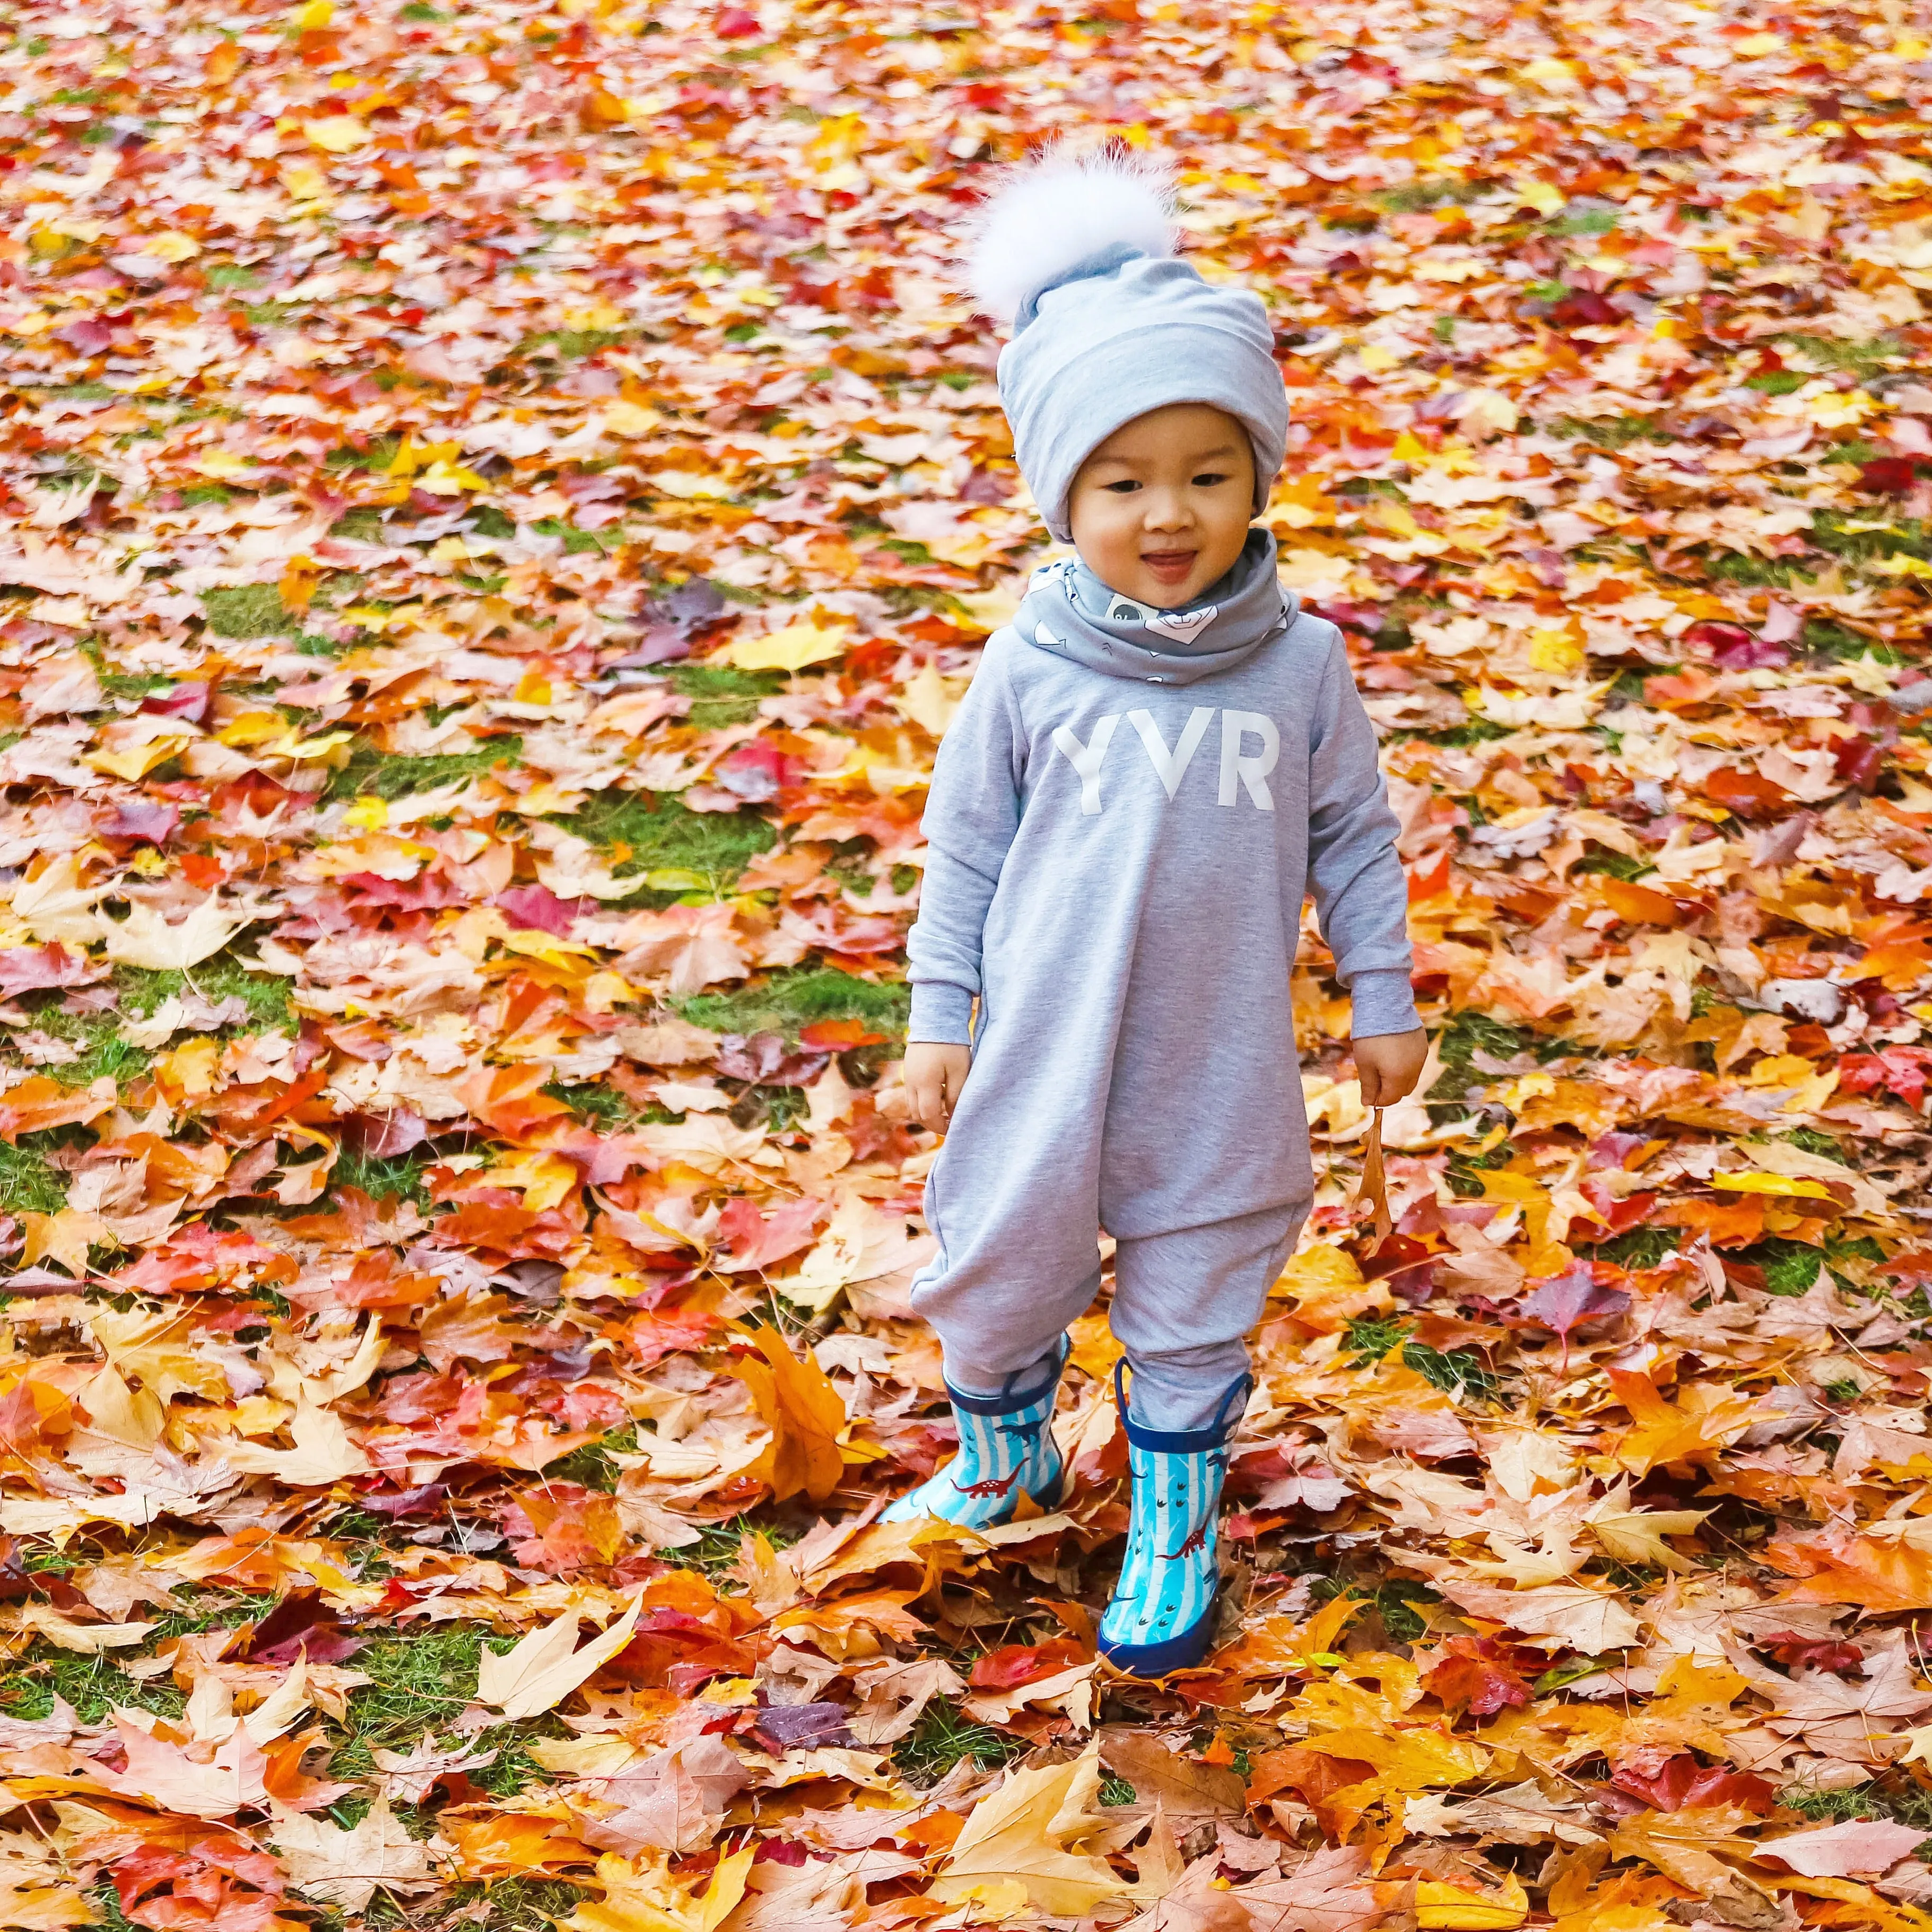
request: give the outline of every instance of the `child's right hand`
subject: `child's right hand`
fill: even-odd
[[[970,1067],[971,1049],[964,1044],[915,1042],[908,1045],[901,1076],[910,1103],[910,1118],[917,1124],[941,1133],[946,1130]]]

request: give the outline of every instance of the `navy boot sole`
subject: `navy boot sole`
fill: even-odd
[[[1098,1653],[1114,1669],[1126,1675],[1145,1679],[1156,1679],[1200,1664],[1210,1649],[1219,1595],[1195,1624],[1173,1636],[1152,1644],[1114,1643],[1102,1636],[1097,1642]]]

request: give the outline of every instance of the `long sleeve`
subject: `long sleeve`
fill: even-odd
[[[940,746],[922,825],[928,849],[917,918],[907,940],[912,1000],[908,1039],[914,1042],[968,1044],[973,1001],[982,990],[982,940],[986,916],[1019,822],[1024,738],[996,638]]]
[[[1410,980],[1412,958],[1406,927],[1407,881],[1394,846],[1398,829],[1378,768],[1374,731],[1356,690],[1339,637],[1330,650],[1313,722],[1310,782],[1310,876],[1322,934],[1336,960],[1336,976],[1352,995],[1354,1034],[1359,1038],[1406,1031],[1419,1024]]]

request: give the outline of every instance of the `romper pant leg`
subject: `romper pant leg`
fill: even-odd
[[[1310,1204],[1305,1201],[1198,1226],[1118,1241],[1112,1329],[1126,1352],[1133,1378],[1130,1400],[1136,1424],[1163,1431],[1208,1427],[1230,1384],[1248,1368],[1246,1338],[1258,1320],[1268,1292],[1297,1240]]]
[[[910,1297],[914,1309],[940,1339],[946,1377],[952,1387],[968,1394],[991,1394],[1032,1383],[1032,1371],[1052,1355],[1068,1325],[1090,1307],[1102,1281],[1096,1216],[1056,1214],[1046,1201],[1022,1201],[1021,1212],[943,1218],[934,1212],[928,1189],[928,1223],[944,1230],[944,1252],[914,1281]]]

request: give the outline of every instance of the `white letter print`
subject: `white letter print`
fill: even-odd
[[[1272,797],[1265,781],[1279,760],[1280,734],[1274,722],[1264,714],[1224,709],[1222,713],[1222,741],[1218,803],[1232,808],[1237,804],[1237,782],[1244,786],[1252,803],[1264,811],[1273,810]],[[1252,755],[1240,750],[1242,740],[1250,732],[1262,739],[1262,750]]]
[[[1171,754],[1159,728],[1150,711],[1139,709],[1126,715],[1138,734],[1168,800],[1172,800],[1214,716],[1212,707],[1195,707]]]
[[[1098,814],[1102,810],[1099,782],[1101,766],[1119,718],[1118,714],[1110,714],[1096,720],[1090,742],[1084,747],[1070,726],[1057,727],[1052,736],[1054,746],[1067,758],[1081,781],[1082,812],[1086,815]]]

